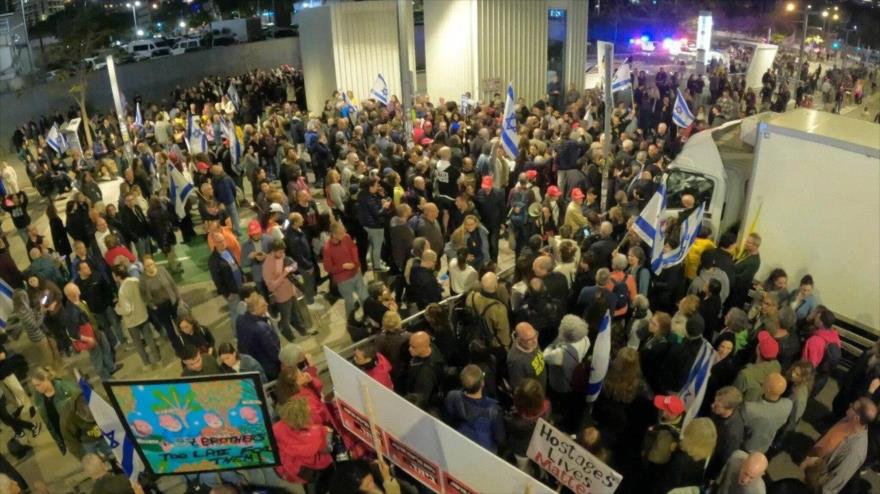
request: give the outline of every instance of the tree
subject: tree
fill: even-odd
[[[91,149],[93,141],[86,104],[88,85],[88,79],[90,68],[83,60],[92,55],[94,51],[107,45],[114,30],[114,24],[118,24],[114,16],[109,15],[96,5],[89,4],[74,10],[74,15],[63,22],[57,24],[56,32],[65,48],[65,52],[74,69],[72,79],[73,83],[69,92],[79,106],[87,144]]]

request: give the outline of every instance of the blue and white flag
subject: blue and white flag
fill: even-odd
[[[134,125],[138,127],[138,128],[142,128],[144,125],[144,123],[139,103],[136,103],[136,109],[135,114]]]
[[[223,136],[228,140],[233,168],[238,169],[239,160],[242,154],[242,147],[238,137],[234,123],[228,120],[223,120],[221,124],[222,132]]]
[[[665,183],[661,183],[661,185],[643,209],[633,224],[633,230],[651,249],[651,257],[652,261],[660,257],[665,239],[665,224],[666,220],[665,215],[666,205],[665,190]]]
[[[236,88],[231,81],[227,91],[227,95],[232,103],[236,110],[239,111],[241,103],[240,97],[238,93]]]
[[[593,402],[597,400],[601,392],[602,388],[608,369],[610,361],[611,343],[610,313],[607,311],[601,322],[594,344],[588,385],[586,395],[586,402]]]
[[[390,101],[390,94],[388,86],[382,74],[378,74],[378,76],[370,92],[371,97],[375,99],[382,104],[387,106]]]
[[[8,320],[13,313],[13,290],[9,284],[0,278],[0,329],[6,329]]]
[[[136,481],[145,468],[140,457],[135,450],[134,443],[128,436],[120,420],[113,407],[103,398],[99,394],[94,392],[83,376],[79,376],[78,383],[91,413],[106,442],[110,447],[120,466],[130,480]]]
[[[517,123],[515,111],[515,100],[512,82],[508,85],[502,124],[501,135],[502,146],[511,159],[518,159],[518,144]]]
[[[710,343],[704,339],[700,350],[690,370],[688,378],[684,387],[679,394],[686,408],[686,413],[681,426],[683,431],[686,426],[697,414],[702,404],[711,372],[711,368],[714,363],[716,352]]]
[[[613,77],[612,86],[612,93],[624,90],[632,87],[632,83],[629,64],[627,63],[622,63],[618,68]]]
[[[186,216],[185,206],[188,199],[195,191],[193,183],[186,178],[176,167],[169,163],[168,165],[169,183],[169,197],[173,205],[178,218],[182,219]]]
[[[673,122],[679,127],[685,128],[690,126],[694,122],[695,117],[688,106],[679,88],[675,90],[677,94],[673,109],[672,118]]]
[[[347,92],[348,91],[342,91],[342,96],[344,105],[343,106],[343,110],[345,110],[345,116],[348,116],[350,114],[358,112],[358,108],[351,100]]]
[[[59,129],[57,123],[54,123],[52,127],[49,130],[46,136],[46,143],[54,150],[56,154],[61,155],[67,150],[69,146],[67,141],[63,134]]]
[[[689,215],[681,226],[679,245],[668,252],[660,252],[659,256],[655,257],[652,256],[651,269],[656,274],[661,273],[663,269],[679,264],[684,260],[688,252],[693,245],[699,232],[702,223],[704,212],[704,204],[697,207],[695,212]],[[656,253],[656,248],[651,251]]]
[[[187,118],[187,125],[185,139],[186,144],[190,154],[197,154],[207,152],[209,148],[206,134],[194,120],[193,115],[188,113]]]

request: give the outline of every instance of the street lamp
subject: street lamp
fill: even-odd
[[[138,29],[137,16],[137,8],[141,7],[141,2],[138,0],[132,3],[125,3],[126,7],[131,9],[132,11],[134,23],[134,28],[136,33],[143,32]]]
[[[139,29],[136,32],[137,36],[140,37],[144,36],[144,31]]]
[[[810,11],[812,6],[809,4],[799,13],[803,15],[802,23],[803,25],[798,57],[798,62],[796,69],[794,86],[795,92],[799,88],[802,68],[804,61],[804,56],[805,44],[809,22],[809,15],[820,15],[824,18],[828,17],[829,13],[827,10],[820,12],[822,13]],[[786,11],[791,12],[796,12],[795,3],[791,2],[786,7]]]
[[[187,25],[186,21],[181,20],[178,25],[179,25],[180,28],[184,29],[188,26]]]

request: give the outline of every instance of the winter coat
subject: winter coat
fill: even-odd
[[[462,390],[453,390],[447,394],[445,402],[445,412],[449,421],[457,431],[493,453],[497,452],[499,448],[505,441],[505,431],[503,413],[497,401],[491,398],[484,396],[478,399],[467,396]]]

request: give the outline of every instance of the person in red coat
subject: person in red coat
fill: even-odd
[[[105,244],[107,248],[104,258],[108,266],[112,268],[117,257],[121,256],[126,258],[131,263],[135,263],[137,260],[133,253],[126,247],[120,243],[115,235],[108,235],[105,239]]]
[[[361,346],[355,350],[353,361],[359,368],[371,377],[389,389],[393,390],[394,386],[390,374],[392,366],[386,357],[377,352],[375,344],[369,343]]]
[[[324,268],[329,274],[332,280],[336,285],[345,302],[346,314],[350,314],[355,308],[355,295],[363,306],[368,297],[368,292],[361,273],[359,257],[357,247],[341,222],[336,222],[330,225],[330,236],[323,248],[323,260]]]
[[[313,489],[307,489],[308,492],[325,492],[317,487],[329,480],[325,474],[334,461],[328,451],[327,434],[330,429],[313,422],[307,401],[302,398],[294,398],[279,406],[277,411],[281,419],[272,426],[278,449],[281,463],[275,470],[283,479],[296,484],[307,484]]]

